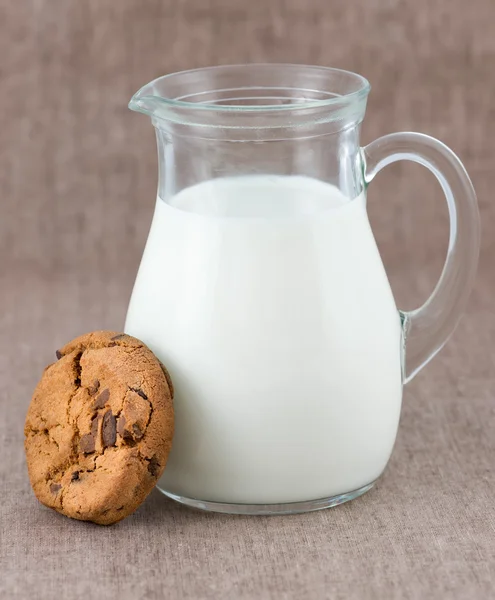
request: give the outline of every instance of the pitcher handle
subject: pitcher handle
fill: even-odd
[[[443,347],[454,330],[462,314],[473,286],[478,261],[480,241],[480,221],[475,191],[466,170],[457,156],[443,143],[427,135],[409,132],[399,132],[381,137],[362,149],[364,164],[364,178],[367,186],[384,166],[400,160],[410,160],[426,167],[434,174],[443,189],[448,205],[450,220],[450,232],[446,261],[435,289],[423,305],[412,311],[399,311],[402,321],[406,347],[405,352],[404,383],[409,382]]]

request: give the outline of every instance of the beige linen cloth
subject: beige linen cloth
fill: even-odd
[[[493,0],[269,0],[0,0],[0,599],[140,599],[277,600],[300,599],[365,600],[486,599],[495,597],[495,245],[495,4]],[[23,420],[33,387],[57,347],[79,333],[98,328],[120,329],[152,214],[156,185],[156,151],[150,121],[127,110],[127,100],[141,85],[166,72],[203,65],[258,61],[314,63],[350,69],[366,76],[373,86],[363,131],[363,143],[394,130],[419,130],[442,139],[462,157],[478,191],[483,225],[481,267],[467,313],[446,349],[406,388],[400,431],[391,464],[375,489],[360,499],[332,510],[291,517],[257,518],[211,515],[188,511],[154,493],[135,515],[114,527],[103,528],[66,519],[38,505],[29,487],[23,453]],[[369,189],[370,216],[399,307],[412,308],[428,296],[441,270],[447,246],[447,210],[438,184],[420,166],[403,163],[385,169]]]

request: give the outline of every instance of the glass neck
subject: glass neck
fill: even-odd
[[[183,72],[159,78],[143,87],[131,100],[130,108],[150,115],[157,132],[160,176],[159,194],[166,197],[194,184],[213,178],[264,174],[306,176],[337,185],[349,198],[358,195],[363,187],[359,149],[359,127],[364,115],[369,85],[360,75],[336,69],[298,65],[259,65],[253,64],[216,67]]]
[[[321,132],[322,128],[313,124],[312,136],[286,138],[266,140],[232,140],[225,130],[217,130],[216,138],[197,135],[197,127],[156,128],[159,161],[159,195],[166,199],[185,188],[210,179],[251,175],[293,175],[309,177],[336,185],[348,198],[354,198],[362,192],[364,186],[359,141],[360,125],[356,124],[340,131]]]

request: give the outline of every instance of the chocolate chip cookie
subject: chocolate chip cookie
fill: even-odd
[[[162,473],[171,447],[173,432],[173,387],[166,369],[142,342],[125,334],[106,331],[98,331],[78,337],[56,352],[57,361],[46,368],[34,392],[25,422],[25,447],[30,480],[36,496],[44,504],[69,517],[104,524],[115,523],[132,513],[145,499]]]

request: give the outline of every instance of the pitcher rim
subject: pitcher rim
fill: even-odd
[[[268,111],[274,113],[317,109],[334,106],[342,107],[343,103],[348,104],[365,98],[369,93],[371,86],[365,77],[357,73],[343,69],[318,65],[312,65],[293,63],[239,63],[195,68],[178,71],[157,77],[140,88],[132,97],[129,103],[129,108],[133,111],[150,113],[142,108],[148,99],[158,101],[162,106],[189,111],[200,111],[212,113],[257,113]],[[312,99],[281,105],[266,104],[254,105],[232,104],[227,105],[203,102],[194,102],[162,95],[148,93],[159,83],[163,83],[181,77],[193,76],[197,74],[213,74],[225,71],[265,69],[284,69],[303,70],[317,72],[328,75],[339,75],[353,81],[356,87],[347,93],[338,94],[334,92],[325,92],[333,95],[323,99]],[[244,86],[246,90],[252,89],[256,86]],[[326,91],[313,89],[304,91]],[[209,91],[223,91],[218,88]],[[295,84],[293,89],[298,89]]]

